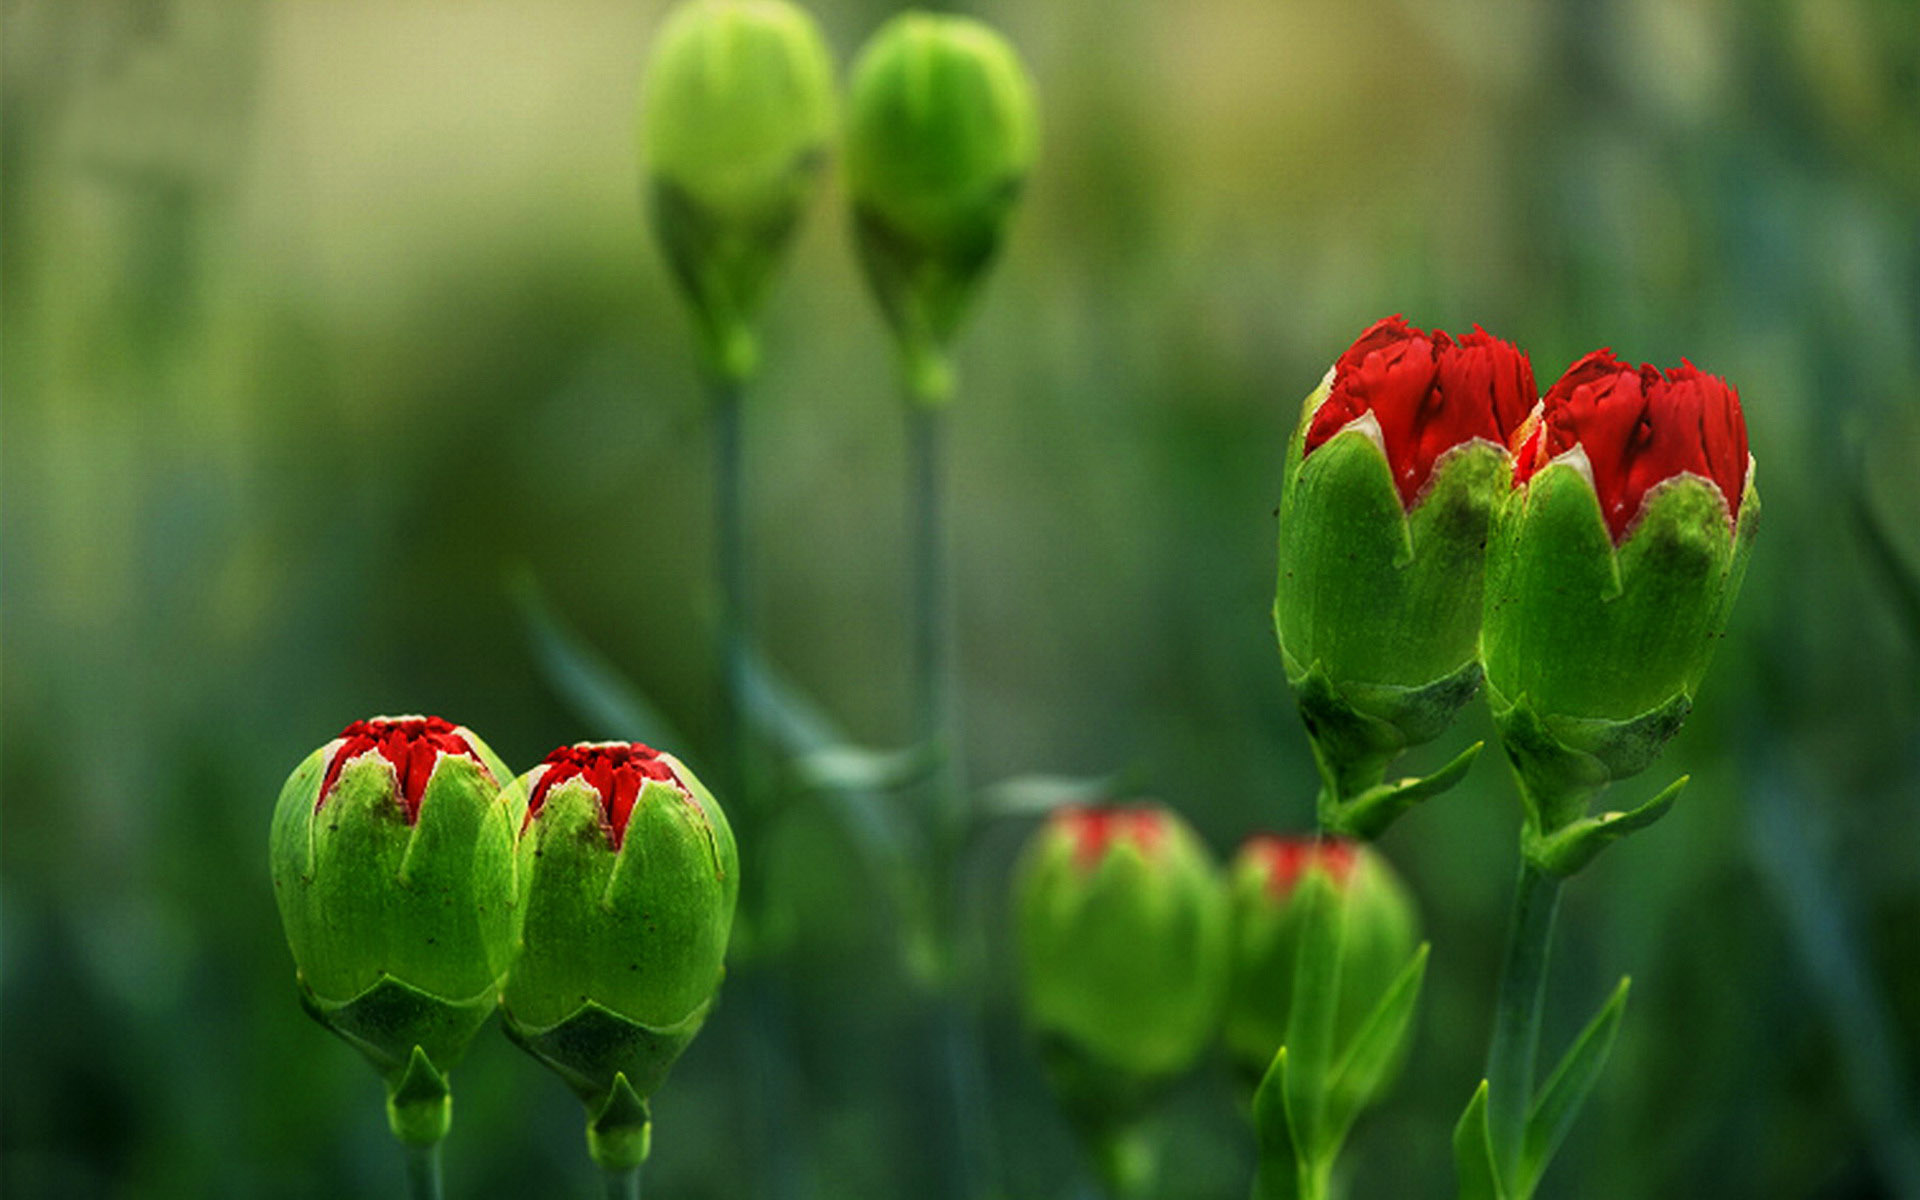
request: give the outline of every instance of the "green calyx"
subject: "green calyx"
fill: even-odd
[[[1684,779],[1633,810],[1588,816],[1589,805],[1610,783],[1645,770],[1684,722],[1738,590],[1757,524],[1759,499],[1750,482],[1734,529],[1718,492],[1704,480],[1682,475],[1651,491],[1641,515],[1617,548],[1608,533],[1593,487],[1577,462],[1563,459],[1544,468],[1503,504],[1490,535],[1482,649],[1490,707],[1527,807],[1523,852],[1540,869],[1562,876],[1578,870],[1609,842],[1659,819],[1676,799]]]
[[[690,0],[667,18],[647,66],[641,93],[641,154],[656,236],[695,312],[709,368],[725,379],[742,380],[755,370],[758,355],[752,324],[825,165],[835,125],[833,66],[824,40],[809,14],[785,0]]]
[[[1404,750],[1431,741],[1447,728],[1481,683],[1478,651],[1484,548],[1489,519],[1509,484],[1510,464],[1504,449],[1472,440],[1440,457],[1426,490],[1411,510],[1403,509],[1376,426],[1363,417],[1305,455],[1305,429],[1331,387],[1331,376],[1308,399],[1289,448],[1280,510],[1275,625],[1289,682],[1295,690],[1323,777],[1322,821],[1332,831],[1371,839],[1412,802],[1452,785],[1471,763],[1470,755],[1429,778],[1385,785],[1385,770]]]
[[[859,251],[873,289],[902,348],[914,397],[929,404],[946,400],[952,386],[945,351],[998,247],[1038,151],[1038,126],[1032,83],[1016,52],[996,31],[971,18],[910,12],[889,20],[871,39],[854,67],[849,105],[846,170]]]
[[[1056,1090],[1075,1119],[1103,1127],[1131,1123],[1163,1082],[1192,1065],[1213,1035],[1226,985],[1227,910],[1223,888],[1206,850],[1189,828],[1169,811],[1161,814],[1163,833],[1150,847],[1118,840],[1089,862],[1070,836],[1050,824],[1032,841],[1017,870],[1015,899],[1025,1016],[1041,1043]]]
[[[738,890],[738,856],[730,828],[716,801],[683,765],[664,756],[686,788],[651,780],[640,789],[617,849],[596,791],[579,777],[551,789],[520,841],[520,878],[524,919],[519,953],[505,983],[502,1001],[507,1031],[514,1041],[558,1073],[596,1114],[625,1086],[644,1101],[657,1088],[704,1021],[720,983]]]
[[[486,766],[457,754],[442,754],[421,796],[417,819],[409,825],[391,765],[374,753],[345,764],[324,803],[317,794],[328,763],[324,746],[299,766],[283,790],[272,822],[270,868],[306,1011],[362,1052],[395,1090],[421,1061],[437,1074],[456,1064],[496,1003],[498,982],[507,965],[516,921],[513,840],[519,794],[494,782],[512,776],[470,732],[467,738]],[[395,1133],[416,1141],[433,1122],[400,1124],[396,1118]]]

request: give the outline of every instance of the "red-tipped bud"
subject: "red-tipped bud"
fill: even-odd
[[[1166,825],[1162,810],[1147,806],[1128,806],[1089,808],[1070,806],[1057,810],[1052,823],[1074,842],[1074,862],[1081,868],[1090,870],[1098,865],[1112,847],[1120,843],[1131,843],[1147,858],[1156,854],[1166,836]]]
[[[333,750],[315,802],[316,812],[331,794],[345,765],[367,753],[378,753],[394,769],[397,791],[409,824],[417,822],[422,797],[443,753],[461,755],[475,762],[489,781],[499,784],[458,727],[439,717],[410,716],[395,718],[377,718],[354,721],[343,730]]]
[[[1373,414],[1403,507],[1412,509],[1426,487],[1440,456],[1474,439],[1504,446],[1535,403],[1534,378],[1526,354],[1478,327],[1457,341],[1441,330],[1423,333],[1396,314],[1371,326],[1337,361],[1330,393],[1313,414],[1303,448],[1308,455],[1360,416]]]
[[[604,823],[616,851],[621,847],[638,793],[648,780],[672,784],[683,793],[691,793],[667,759],[654,749],[638,742],[581,743],[558,748],[548,755],[530,797],[523,828],[539,813],[549,792],[556,786],[574,778],[583,779],[597,794]]]
[[[1308,869],[1317,866],[1326,871],[1337,886],[1344,886],[1351,879],[1357,858],[1357,844],[1343,839],[1327,839],[1261,834],[1249,838],[1241,851],[1242,857],[1264,873],[1264,883],[1268,894],[1275,899],[1284,899],[1290,895]]]
[[[1577,448],[1584,453],[1612,539],[1618,544],[1639,516],[1649,490],[1684,474],[1712,482],[1726,503],[1730,522],[1737,521],[1749,467],[1747,434],[1737,392],[1724,379],[1701,372],[1689,362],[1664,373],[1652,365],[1631,366],[1602,348],[1575,362],[1547,392],[1537,418],[1518,431],[1514,485],[1521,486],[1549,462]]]

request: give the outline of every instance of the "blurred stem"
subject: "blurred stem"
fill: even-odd
[[[607,1200],[641,1200],[641,1168],[636,1166],[622,1170],[610,1170],[605,1172],[606,1192]]]
[[[1523,857],[1518,876],[1486,1071],[1488,1082],[1488,1119],[1494,1154],[1503,1179],[1515,1179],[1527,1118],[1533,1095],[1550,941],[1562,881],[1538,869]]]
[[[719,597],[716,650],[720,685],[717,709],[721,795],[738,798],[744,807],[752,802],[744,793],[749,773],[743,761],[744,747],[742,716],[746,684],[745,625],[747,606],[747,570],[744,515],[744,473],[742,467],[742,407],[744,383],[716,373],[709,382],[713,411],[715,566]]]
[[[943,507],[944,410],[910,398],[908,406],[909,477],[908,481],[911,534],[914,741],[928,757],[927,800],[935,843],[943,860],[964,831],[954,719],[950,616]]]
[[[407,1193],[410,1200],[442,1200],[443,1192],[440,1149],[441,1143],[436,1141],[428,1144],[403,1143],[406,1156]]]

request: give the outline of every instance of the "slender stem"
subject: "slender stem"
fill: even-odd
[[[908,402],[909,480],[911,533],[913,685],[913,735],[916,743],[929,757],[927,797],[938,845],[946,845],[956,836],[962,817],[954,716],[950,618],[943,505],[943,411],[927,403]]]
[[[742,716],[746,683],[745,631],[748,579],[744,514],[744,473],[742,469],[742,383],[716,375],[710,383],[714,416],[713,451],[715,566],[719,597],[716,650],[720,687],[717,705],[722,793],[748,804],[744,791],[750,774],[743,759],[745,751]]]
[[[641,1168],[636,1166],[622,1170],[610,1170],[605,1172],[606,1194],[608,1200],[641,1200]]]
[[[1551,935],[1561,886],[1560,879],[1542,872],[1523,857],[1515,889],[1511,920],[1486,1071],[1489,1082],[1488,1119],[1495,1157],[1505,1179],[1514,1179],[1533,1093]]]
[[[436,1141],[428,1144],[403,1143],[406,1157],[407,1192],[409,1200],[442,1200],[443,1192],[440,1149],[441,1143]]]

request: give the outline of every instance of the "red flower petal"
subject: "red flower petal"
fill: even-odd
[[[531,794],[523,828],[540,811],[551,788],[574,778],[582,779],[596,792],[614,850],[620,849],[637,798],[646,780],[671,783],[685,795],[689,790],[659,752],[643,744],[635,743],[584,743],[557,748],[544,761],[547,766]]]
[[[1304,444],[1307,455],[1356,418],[1371,411],[1378,422],[1397,491],[1405,508],[1413,508],[1430,479],[1435,463],[1446,452],[1475,438],[1504,446],[1536,402],[1530,360],[1514,346],[1478,328],[1457,341],[1441,330],[1426,335],[1397,315],[1375,323],[1338,359],[1328,396],[1313,414]]]
[[[1274,899],[1283,899],[1289,895],[1309,868],[1317,864],[1327,871],[1335,883],[1343,885],[1349,880],[1357,863],[1358,846],[1346,840],[1272,835],[1255,835],[1247,840],[1241,856],[1253,858],[1265,871],[1267,890]]]
[[[1692,474],[1714,483],[1727,504],[1730,518],[1737,521],[1748,465],[1747,435],[1737,393],[1723,379],[1700,372],[1689,362],[1664,373],[1650,365],[1631,366],[1604,349],[1586,355],[1569,368],[1544,397],[1536,448],[1522,453],[1514,475],[1516,487],[1554,458],[1578,445],[1585,451],[1609,531],[1616,544],[1626,536],[1652,488],[1679,475]]]
[[[339,736],[341,743],[330,758],[316,801],[316,812],[333,789],[345,764],[370,751],[376,751],[393,767],[400,798],[409,825],[417,821],[421,799],[442,754],[459,754],[473,760],[490,781],[493,775],[454,725],[439,717],[410,717],[393,719],[381,718],[351,722]]]
[[[1075,860],[1082,868],[1091,869],[1101,861],[1112,846],[1122,842],[1130,842],[1148,856],[1156,851],[1167,833],[1161,812],[1152,808],[1135,806],[1086,808],[1070,805],[1057,810],[1051,821],[1074,840]]]

